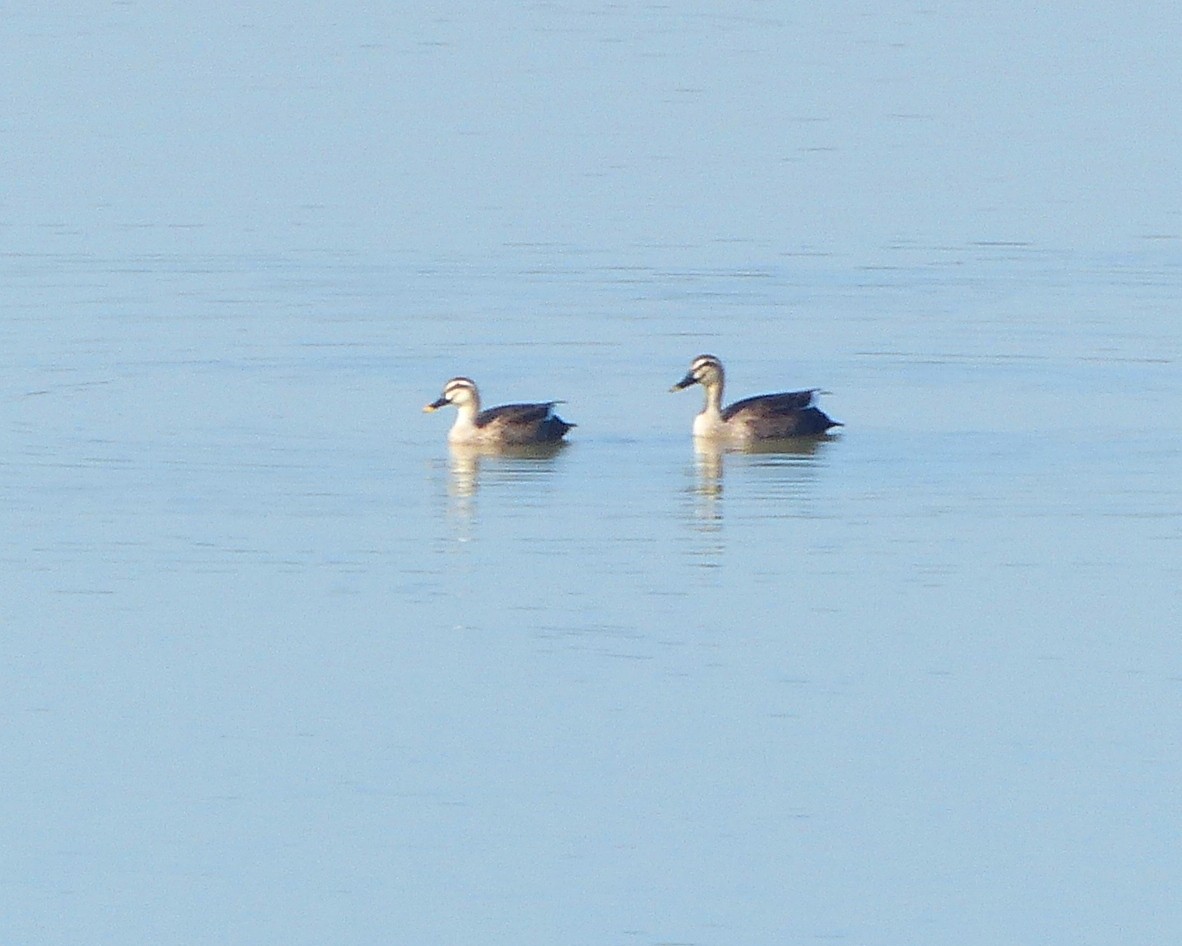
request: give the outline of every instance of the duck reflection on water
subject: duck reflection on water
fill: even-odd
[[[461,443],[449,443],[449,477],[447,490],[450,501],[450,513],[462,522],[471,523],[475,516],[476,495],[482,486],[502,487],[514,491],[537,491],[542,482],[555,470],[555,459],[570,445],[564,442],[515,446]]]
[[[762,471],[755,478],[746,477],[744,493],[762,494],[762,499],[770,502],[779,499],[799,499],[808,495],[827,444],[837,439],[830,434],[812,437],[796,437],[745,443],[737,443],[708,438],[694,438],[693,491],[696,500],[694,516],[700,527],[721,523],[723,512],[724,479],[727,464],[754,471]],[[768,515],[787,514],[782,507],[763,507]]]
[[[479,486],[482,465],[494,471],[499,480],[518,480],[531,478],[537,474],[550,471],[554,466],[550,462],[570,446],[564,442],[512,446],[463,443],[448,443],[451,476],[450,491],[453,496],[468,497],[475,495]]]

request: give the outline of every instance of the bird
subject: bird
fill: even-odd
[[[825,434],[830,428],[843,425],[829,417],[814,404],[820,389],[815,389],[760,395],[742,399],[723,408],[722,401],[725,375],[722,363],[715,355],[703,354],[693,360],[686,375],[669,390],[679,391],[698,383],[705,388],[705,407],[692,422],[694,438],[728,441],[740,444]]]
[[[447,381],[439,398],[423,407],[423,412],[432,412],[449,404],[458,407],[457,417],[447,436],[450,443],[489,446],[519,446],[558,443],[574,425],[563,420],[553,412],[559,401],[536,403],[508,404],[481,410],[479,393],[475,382],[466,377],[455,377]]]

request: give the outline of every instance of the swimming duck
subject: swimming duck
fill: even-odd
[[[458,408],[457,418],[448,435],[450,443],[496,446],[514,446],[557,443],[575,425],[564,421],[553,412],[558,401],[529,404],[508,404],[481,411],[479,394],[475,383],[467,377],[454,377],[445,384],[441,397],[423,408],[424,412],[432,412],[451,403]]]
[[[840,425],[814,405],[820,389],[760,395],[743,399],[723,408],[724,369],[720,360],[712,355],[700,355],[693,360],[687,374],[672,387],[672,391],[682,390],[694,384],[702,384],[705,390],[705,408],[694,418],[693,433],[694,437],[733,441],[744,443],[824,434],[830,428]]]

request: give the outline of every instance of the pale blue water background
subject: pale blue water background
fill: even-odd
[[[1182,931],[1182,640],[1182,224],[1180,38],[1173,6],[854,5],[814,11],[761,2],[723,5],[169,5],[10,5],[0,26],[8,110],[1,120],[0,505],[0,940],[13,943],[988,944],[1173,943]],[[819,384],[841,435],[798,453],[696,457],[687,434],[699,392],[665,393],[700,350],[725,358],[732,396]],[[443,441],[451,417],[419,413],[452,373],[475,375],[490,401],[564,397],[573,444],[549,461],[454,458]]]

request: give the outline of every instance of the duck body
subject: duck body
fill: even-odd
[[[574,425],[558,417],[554,410],[559,401],[509,404],[481,410],[479,391],[470,378],[458,377],[447,381],[440,398],[424,407],[424,411],[431,412],[450,404],[457,407],[457,417],[448,434],[449,443],[483,446],[521,446],[558,443]]]
[[[822,435],[841,423],[833,420],[815,405],[820,389],[811,389],[752,396],[722,407],[725,374],[720,360],[711,355],[699,355],[691,364],[689,372],[671,389],[675,391],[700,383],[705,391],[705,406],[693,421],[693,437],[741,444]]]

